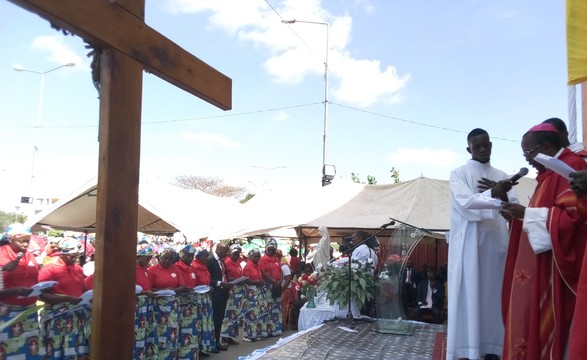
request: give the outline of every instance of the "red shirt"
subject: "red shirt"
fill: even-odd
[[[93,289],[94,275],[95,274],[90,274],[89,276],[85,278],[84,283],[84,287],[86,291],[89,290]]]
[[[224,260],[225,266],[225,270],[227,278],[230,280],[236,279],[241,277],[242,275],[242,269],[240,265],[240,256],[237,260],[237,262],[233,261],[231,257],[226,257]]]
[[[247,276],[250,280],[255,281],[263,281],[262,273],[261,272],[257,264],[250,260],[247,260],[247,262],[243,270],[243,276]]]
[[[29,288],[38,282],[38,266],[34,256],[28,252],[24,252],[24,256],[20,260],[17,267],[12,271],[6,271],[2,272],[4,288],[24,287]],[[18,296],[13,296],[0,299],[0,302],[12,305],[26,306],[34,304],[37,299],[36,297],[24,298],[18,298]],[[9,245],[0,246],[0,266],[4,266],[9,262],[16,259],[16,254]]]
[[[195,269],[190,265],[191,266],[186,265],[183,261],[179,261],[174,264],[174,266],[175,266],[182,277],[186,286],[192,288],[196,286],[196,276]]]
[[[194,260],[192,263],[192,266],[195,271],[196,277],[196,285],[210,285],[210,274],[206,264],[198,260]]]
[[[165,268],[159,264],[149,267],[148,270],[149,275],[152,280],[152,288],[157,289],[174,289],[180,286],[185,285],[183,278],[179,272],[176,267],[172,266]]]
[[[292,271],[292,273],[297,274],[301,273],[300,272],[300,261],[299,257],[295,256],[290,258],[289,265]]]
[[[144,267],[138,264],[136,266],[136,278],[135,283],[143,288],[143,291],[150,291],[152,287],[152,281],[149,275],[148,268],[149,267]]]
[[[266,272],[270,275],[273,280],[280,281],[282,277],[281,264],[280,260],[276,257],[271,257],[266,254],[261,257],[258,263],[259,269]]]
[[[38,278],[39,282],[46,281],[55,281],[59,282],[52,288],[52,293],[57,294],[79,297],[84,293],[84,276],[82,267],[77,264],[68,265],[60,258],[56,258],[56,261],[49,264],[41,268]]]

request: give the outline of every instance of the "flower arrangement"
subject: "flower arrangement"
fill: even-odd
[[[348,262],[338,266],[330,266],[320,271],[321,282],[318,289],[325,291],[331,305],[338,303],[341,308],[348,304],[349,276],[349,266]],[[373,268],[372,260],[364,265],[361,261],[353,259],[350,265],[351,269],[350,273],[351,277],[351,298],[355,300],[359,308],[362,308],[366,301],[374,298],[375,294],[376,281],[371,272]]]
[[[314,295],[316,294],[316,289],[320,282],[320,278],[317,271],[309,275],[304,273],[300,278],[296,287],[296,290],[301,291],[301,293],[307,297],[310,293]]]

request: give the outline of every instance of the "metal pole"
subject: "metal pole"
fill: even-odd
[[[35,127],[35,134],[33,151],[31,172],[31,176],[29,189],[29,193],[34,202],[33,184],[35,179],[35,174],[36,156],[38,152],[39,137],[40,127],[42,116],[44,91],[45,73],[40,73],[41,79],[38,106],[37,117]]]
[[[324,66],[324,108],[323,131],[323,141],[322,182],[322,186],[326,186],[326,185],[330,184],[329,178],[328,180],[325,173],[325,166],[327,162],[327,140],[328,118],[328,68],[329,46],[329,41],[330,23],[325,22],[307,21],[294,19],[292,20],[282,20],[282,23],[288,24],[301,23],[313,24],[326,26],[326,48]]]
[[[40,127],[42,119],[44,92],[45,75],[56,70],[60,69],[64,67],[70,67],[75,66],[75,63],[68,63],[53,68],[49,70],[42,72],[28,69],[20,65],[16,65],[12,68],[16,71],[21,72],[28,72],[40,75],[41,79],[37,116],[35,127],[35,134],[33,152],[32,162],[31,169],[31,175],[29,187],[29,195],[34,203],[33,187],[35,178],[35,174],[36,156],[38,152],[38,148],[40,133]]]
[[[327,185],[326,180],[325,170],[325,166],[327,161],[327,138],[328,116],[328,66],[329,44],[329,38],[330,24],[325,22],[326,28],[326,52],[324,65],[324,81],[325,85],[324,94],[324,114],[323,145],[323,156],[322,173],[323,171],[322,186]]]

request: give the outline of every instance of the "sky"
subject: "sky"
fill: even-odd
[[[466,134],[475,127],[488,130],[493,142],[492,165],[513,174],[526,165],[520,146],[521,135],[532,126],[552,116],[567,120],[567,78],[564,1],[540,0],[449,1],[298,0],[146,0],[146,23],[180,46],[232,79],[232,110],[223,111],[144,71],[141,140],[141,183],[169,182],[181,175],[216,177],[228,184],[245,187],[253,193],[275,189],[298,189],[321,186],[324,140],[325,62],[328,66],[328,87],[326,163],[337,167],[334,182],[350,181],[353,171],[364,182],[370,174],[381,184],[392,183],[390,169],[397,169],[403,182],[421,176],[448,180],[451,170],[468,160]],[[91,79],[89,51],[80,37],[66,36],[50,27],[48,22],[4,0],[0,6],[0,210],[23,211],[20,196],[60,197],[72,192],[97,175],[99,99]],[[63,67],[42,75],[37,74],[74,62],[74,67]],[[14,71],[15,66],[39,72]],[[297,19],[293,25],[281,21]]]

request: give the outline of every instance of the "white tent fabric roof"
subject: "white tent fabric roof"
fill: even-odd
[[[274,229],[286,227],[316,228],[323,225],[331,229],[376,229],[389,222],[393,218],[420,228],[439,231],[448,230],[450,225],[450,192],[449,181],[421,177],[410,181],[387,185],[332,185],[311,193],[284,194],[268,193],[256,203],[246,204],[247,213],[254,214],[259,220],[251,223],[251,227],[239,235],[246,236],[268,232]],[[521,203],[527,205],[536,185],[536,180],[528,178],[522,178],[516,187]],[[303,230],[306,236],[315,237],[315,231]]]
[[[200,191],[183,189],[167,184],[159,184],[145,185],[141,184],[139,189],[138,216],[138,231],[146,233],[159,234],[168,234],[180,231],[187,235],[190,239],[196,240],[203,237],[208,237],[212,239],[219,239],[228,234],[232,233],[235,229],[230,229],[230,218],[239,216],[242,206],[236,199],[222,198],[206,194]],[[96,226],[96,216],[97,184],[95,178],[71,194],[60,200],[48,208],[26,222],[34,228],[45,226],[58,229],[82,231],[86,230],[93,231]]]

